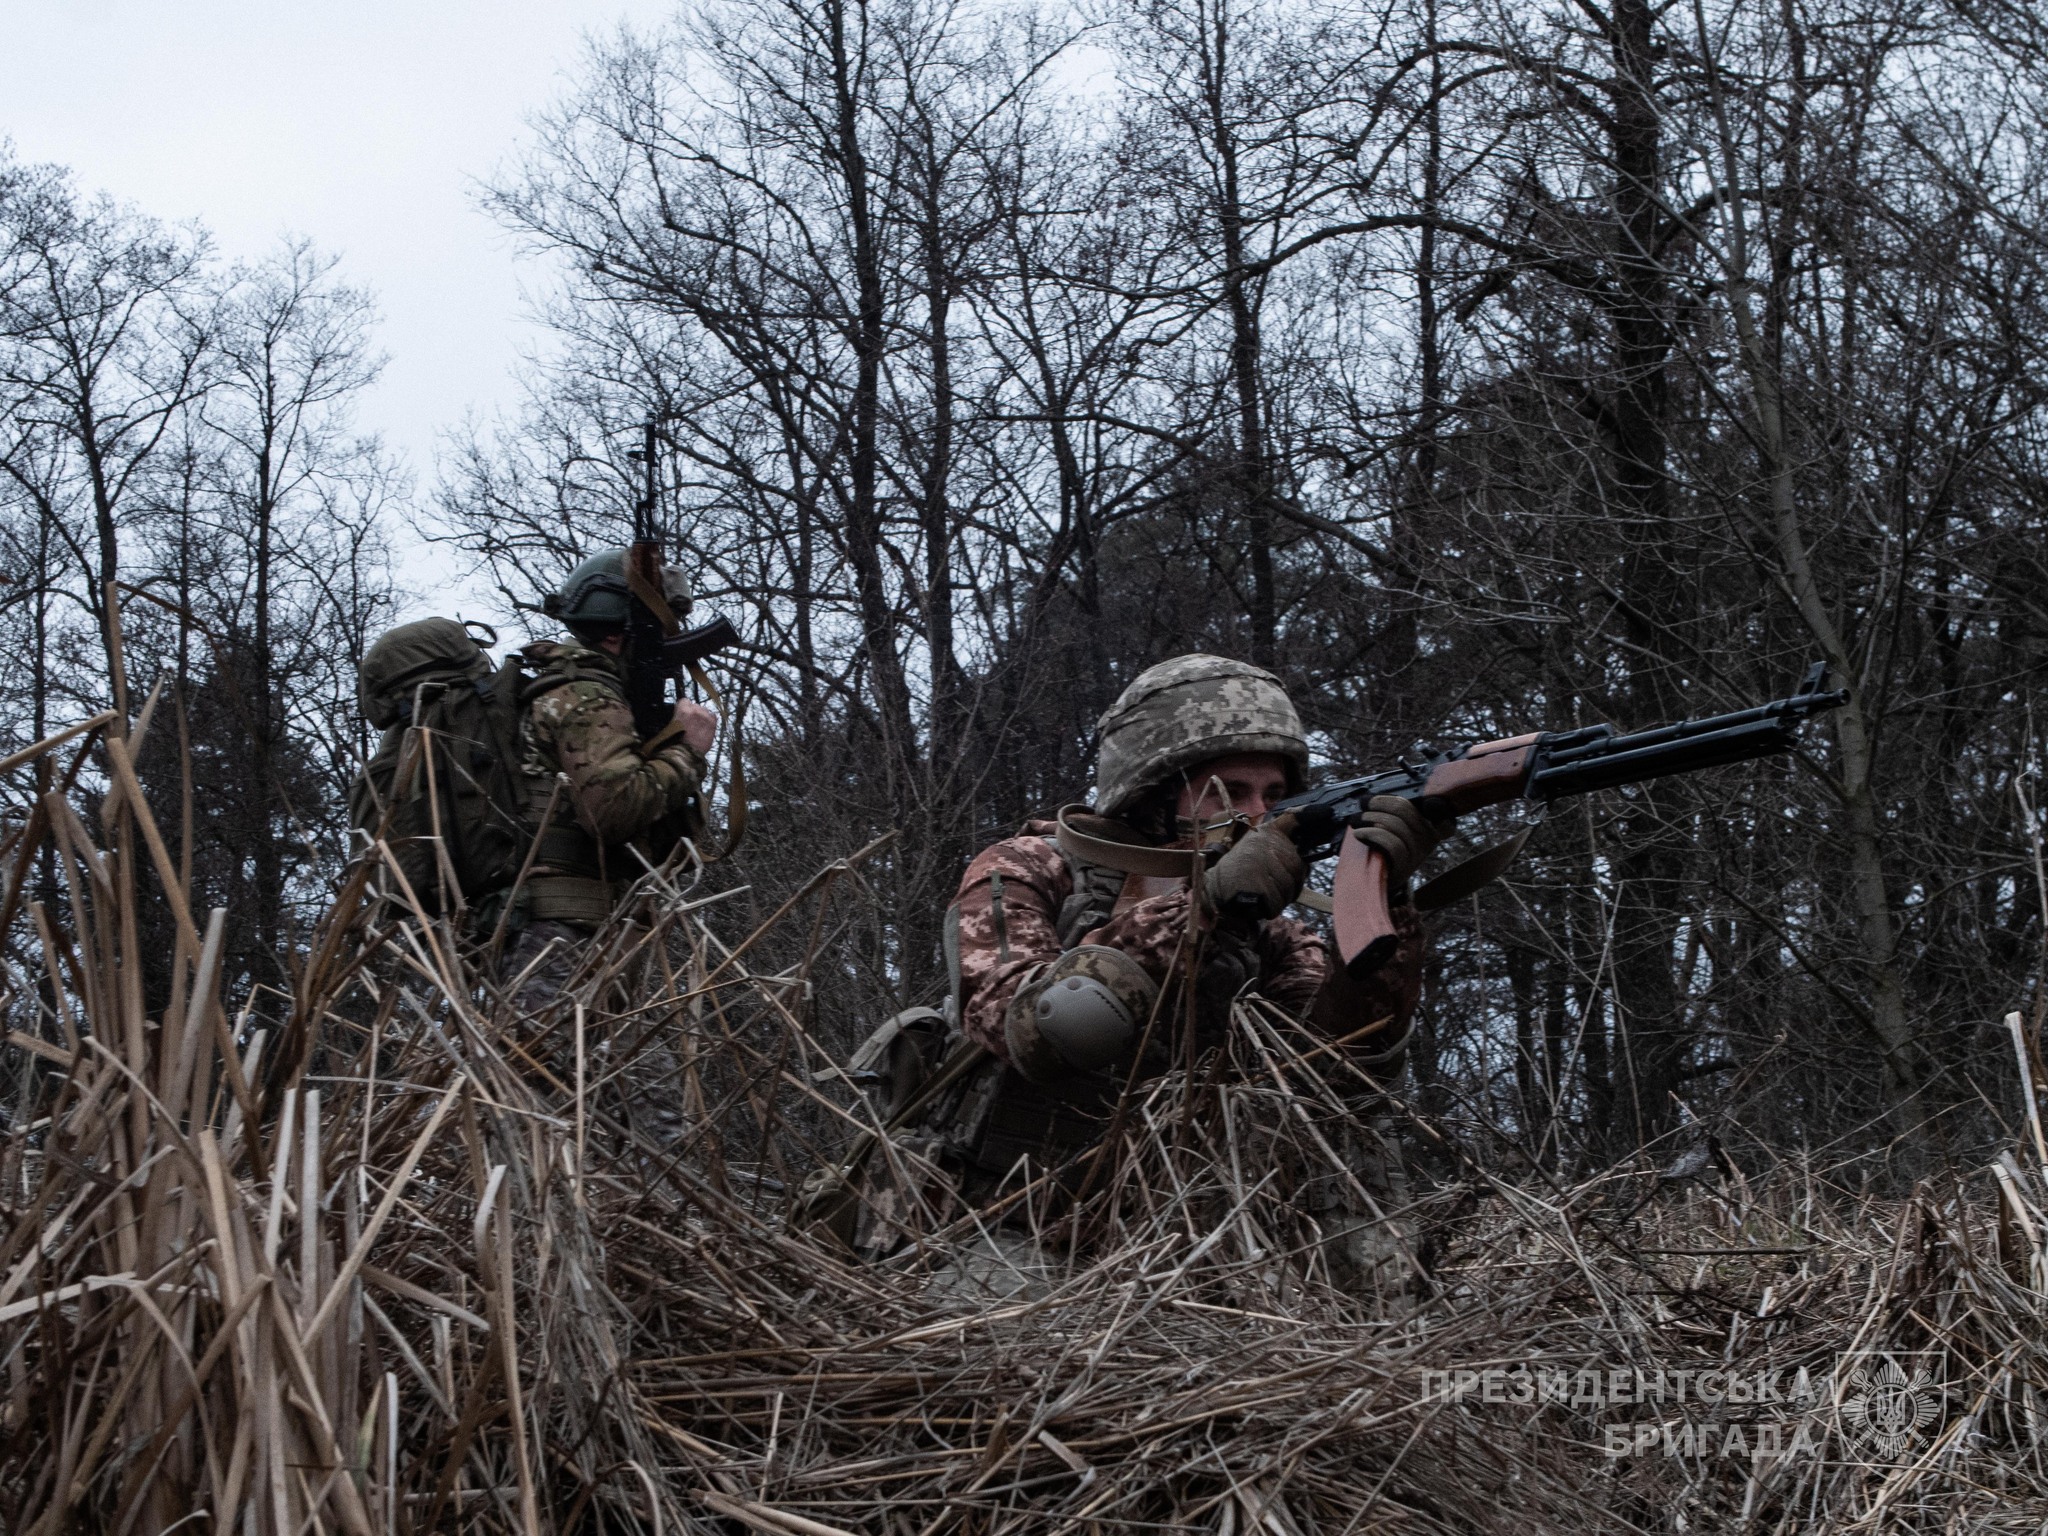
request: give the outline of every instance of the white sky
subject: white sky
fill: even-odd
[[[474,206],[473,185],[506,161],[522,136],[525,117],[560,93],[589,33],[662,20],[671,0],[121,0],[0,0],[0,133],[23,159],[69,165],[84,191],[107,191],[162,219],[204,222],[227,257],[256,256],[289,231],[343,257],[342,274],[375,293],[383,318],[377,341],[390,360],[361,417],[404,457],[424,490],[438,434],[471,410],[484,414],[513,401],[512,368],[535,334],[520,318],[521,274],[506,236]]]

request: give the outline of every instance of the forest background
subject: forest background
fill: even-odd
[[[1628,729],[1785,695],[1816,659],[1852,694],[1796,758],[1560,805],[1510,879],[1438,918],[1410,1085],[1424,1110],[1550,1170],[1596,1168],[1683,1123],[1708,1122],[1739,1159],[1801,1148],[1887,1178],[1981,1146],[2019,1113],[2005,1010],[2042,1020],[2043,909],[2033,701],[2045,669],[2048,32],[2029,8],[1963,0],[1298,4],[1205,0],[1087,6],[720,0],[596,45],[488,199],[550,276],[524,410],[453,439],[423,492],[351,420],[376,371],[371,299],[304,242],[250,266],[220,261],[203,233],[82,192],[56,168],[0,161],[0,647],[0,746],[164,688],[141,771],[201,906],[226,906],[233,985],[261,1018],[348,857],[343,794],[369,743],[353,704],[354,659],[397,608],[392,549],[414,528],[497,591],[509,641],[541,589],[629,528],[642,421],[662,424],[661,513],[700,589],[748,638],[725,670],[744,728],[754,818],[741,855],[712,873],[767,911],[825,856],[901,829],[812,983],[813,1025],[837,1045],[943,986],[938,919],[971,852],[1087,789],[1094,718],[1139,668],[1189,648],[1256,659],[1286,678],[1329,768],[1363,768],[1433,743],[1611,720]]]

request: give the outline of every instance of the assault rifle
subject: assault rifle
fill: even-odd
[[[689,674],[715,699],[701,666],[707,657],[738,642],[738,633],[723,616],[692,629],[683,629],[663,589],[661,578],[662,549],[654,527],[658,479],[658,423],[651,418],[644,426],[643,448],[631,456],[644,462],[645,480],[642,497],[636,502],[634,536],[625,565],[630,605],[623,654],[627,696],[643,752],[650,754],[678,731],[669,681]]]
[[[643,606],[636,600],[634,617],[629,621],[625,661],[628,697],[632,707],[636,730],[649,748],[674,725],[674,704],[668,689],[670,680],[700,673],[703,661],[716,652],[737,643],[740,636],[728,620],[720,616],[703,625],[687,629],[664,630],[657,619],[643,635],[634,633]]]
[[[1384,856],[1349,833],[1375,796],[1392,795],[1412,800],[1426,817],[1443,818],[1518,799],[1547,803],[1569,796],[1792,751],[1801,725],[1813,716],[1847,703],[1847,690],[1823,691],[1826,663],[1815,663],[1795,695],[1747,709],[1623,735],[1607,724],[1559,732],[1537,732],[1443,752],[1384,771],[1327,785],[1273,805],[1272,817],[1292,816],[1290,836],[1307,859],[1338,856],[1332,901],[1338,952],[1355,976],[1368,974],[1391,957],[1396,945]],[[1419,907],[1440,906],[1504,871],[1527,837],[1527,828],[1515,839],[1445,874],[1416,893]]]

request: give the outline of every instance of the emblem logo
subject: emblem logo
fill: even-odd
[[[1866,1361],[1847,1377],[1840,1413],[1847,1448],[1884,1461],[1897,1461],[1938,1417],[1944,1395],[1941,1386],[1916,1357],[1883,1355]]]

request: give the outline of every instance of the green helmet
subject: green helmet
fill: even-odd
[[[1188,654],[1156,665],[1139,674],[1098,722],[1099,743],[1094,808],[1100,814],[1119,817],[1135,809],[1150,790],[1170,782],[1176,774],[1210,759],[1237,753],[1272,753],[1286,759],[1291,793],[1305,785],[1308,751],[1300,719],[1277,678],[1256,666],[1210,655]]]
[[[624,629],[630,616],[630,594],[626,578],[627,549],[614,547],[590,556],[570,572],[558,589],[543,598],[543,611],[586,640],[593,640],[605,633]],[[661,566],[662,590],[679,617],[690,606],[691,592],[687,576],[674,566]]]

